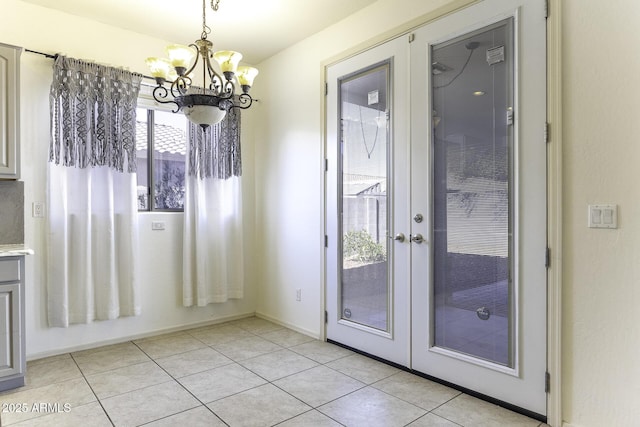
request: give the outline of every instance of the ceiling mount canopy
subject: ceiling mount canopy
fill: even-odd
[[[245,66],[238,66],[242,57],[241,53],[229,50],[213,52],[213,43],[206,38],[212,32],[206,23],[206,0],[202,0],[202,31],[200,39],[188,46],[178,45],[170,45],[166,48],[169,59],[152,57],[145,60],[158,84],[153,91],[153,98],[160,103],[176,103],[175,112],[182,111],[191,122],[199,125],[204,129],[221,121],[229,110],[234,108],[247,109],[252,105],[253,99],[248,93],[258,72],[256,68]],[[195,87],[192,80],[193,72],[201,58],[202,64],[202,75],[203,87]],[[218,10],[220,0],[212,0],[210,5],[214,12]],[[214,69],[211,58],[218,64],[220,72]],[[236,94],[237,84],[241,89],[241,93]],[[169,90],[164,86],[167,82],[171,83]]]

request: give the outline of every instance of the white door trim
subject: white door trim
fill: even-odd
[[[548,330],[547,341],[547,369],[550,376],[549,389],[547,396],[547,424],[553,427],[562,427],[562,270],[562,224],[563,207],[562,202],[562,175],[563,171],[562,164],[562,48],[561,29],[562,25],[561,0],[548,0],[547,37],[547,121],[549,125],[547,153],[547,208],[548,224],[547,239],[550,252],[550,262],[547,275],[548,290],[547,319]]]

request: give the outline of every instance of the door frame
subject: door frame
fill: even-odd
[[[563,270],[562,251],[562,222],[563,208],[562,175],[563,171],[562,144],[562,9],[561,0],[547,0],[547,122],[548,126],[547,163],[547,241],[549,252],[549,263],[547,271],[547,369],[549,376],[547,399],[547,424],[552,427],[562,427],[562,274]],[[410,37],[410,32],[437,19],[482,1],[483,0],[454,0],[445,5],[404,24],[322,61],[320,65],[321,79],[319,88],[321,108],[320,132],[322,143],[321,156],[318,169],[321,176],[321,189],[322,205],[326,207],[326,163],[327,143],[326,126],[327,122],[325,89],[327,81],[327,70],[332,65],[392,39],[403,36]],[[325,311],[327,306],[326,293],[326,266],[327,260],[326,251],[322,252],[321,281],[324,285],[321,290],[321,305],[318,315],[321,327],[320,339],[326,341]],[[326,209],[322,210],[320,217],[322,234],[321,241],[327,236],[326,223]]]

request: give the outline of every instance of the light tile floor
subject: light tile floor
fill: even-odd
[[[461,393],[334,345],[319,341],[259,318],[246,319],[52,357],[28,363],[26,387],[0,394],[0,426],[184,426],[354,426],[381,427],[404,426],[422,427],[433,426],[545,426],[539,422]]]

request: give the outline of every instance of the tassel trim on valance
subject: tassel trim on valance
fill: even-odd
[[[118,171],[132,173],[136,171],[136,109],[138,93],[143,76],[129,71],[88,62],[63,56],[57,56],[53,69],[53,78],[50,93],[51,137],[49,151],[49,161],[62,166],[83,168],[106,166]]]
[[[189,130],[189,175],[197,177],[201,179],[208,178],[227,179],[233,176],[242,176],[242,170],[240,139],[240,111],[236,109],[229,110],[225,117],[220,123],[211,126],[205,131],[198,125],[190,123]]]

